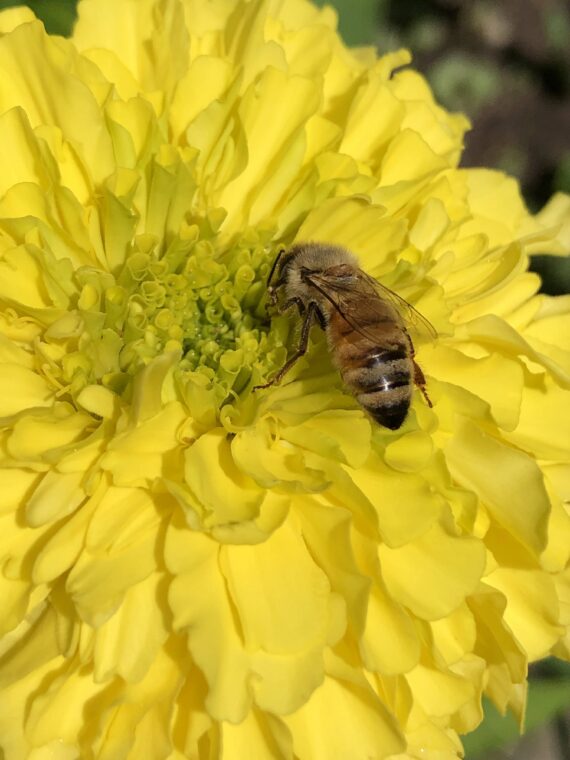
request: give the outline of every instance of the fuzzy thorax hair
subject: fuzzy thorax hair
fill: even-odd
[[[344,266],[358,271],[359,266],[357,258],[349,251],[339,246],[310,242],[294,245],[289,251],[283,266],[281,273],[285,291],[286,299],[300,298],[305,303],[310,297],[318,302],[322,299],[315,292],[303,279],[303,271],[314,272],[320,274],[335,267]]]

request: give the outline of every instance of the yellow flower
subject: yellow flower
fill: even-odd
[[[297,0],[82,0],[73,39],[49,38],[29,10],[15,9],[0,13],[0,414],[2,418],[0,486],[0,744],[5,760],[98,758],[335,760],[460,757],[460,736],[480,723],[482,693],[523,719],[527,662],[552,654],[570,656],[570,519],[564,505],[570,491],[569,300],[537,296],[538,279],[526,270],[529,252],[563,252],[569,201],[560,195],[535,219],[528,215],[514,181],[494,171],[458,169],[466,120],[441,109],[403,51],[377,59],[372,49],[348,50],[336,34],[334,12]],[[265,278],[280,246],[310,239],[345,245],[358,256],[362,268],[405,297],[435,325],[440,339],[416,345],[434,405],[430,410],[418,395],[403,428],[393,432],[371,423],[341,385],[320,330],[314,329],[309,351],[279,386],[253,394],[252,387],[272,377],[296,342],[292,318],[265,316]]]

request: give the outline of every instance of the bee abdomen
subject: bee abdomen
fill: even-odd
[[[406,395],[402,394],[391,399],[385,394],[380,397],[372,397],[368,394],[365,396],[357,396],[357,400],[361,405],[373,418],[377,422],[387,428],[393,430],[399,429],[407,417],[411,402],[411,395],[409,386],[408,386]]]
[[[347,367],[343,373],[343,379],[360,404],[377,422],[390,429],[396,429],[400,427],[407,415],[411,403],[412,385],[412,366],[409,358],[403,349],[397,348],[390,351],[375,352],[361,359],[360,366]]]

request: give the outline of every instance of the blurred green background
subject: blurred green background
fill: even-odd
[[[526,202],[532,210],[538,210],[556,190],[570,193],[570,2],[566,0],[328,0],[338,11],[341,34],[349,45],[375,45],[383,52],[407,46],[414,54],[414,65],[427,76],[440,102],[452,110],[463,110],[472,120],[473,130],[467,135],[463,166],[492,165],[519,178]],[[518,729],[512,717],[503,718],[487,704],[482,727],[465,739],[467,760],[570,760],[570,665],[551,659],[532,667],[525,737],[518,740]],[[75,19],[76,0],[38,0],[27,2],[51,33],[68,35]],[[570,259],[546,256],[533,257],[532,267],[543,277],[543,291],[553,294],[570,292]],[[23,3],[0,0],[0,9]]]

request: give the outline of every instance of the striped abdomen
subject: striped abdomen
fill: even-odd
[[[397,316],[390,306],[386,304],[386,317],[382,320],[378,320],[377,310],[370,314],[370,323],[366,319],[366,308],[360,310],[358,323],[366,334],[364,335],[349,324],[338,312],[331,310],[328,321],[327,330],[331,352],[345,384],[366,412],[370,414],[376,422],[392,430],[399,428],[406,418],[411,402],[414,369],[409,342]]]

